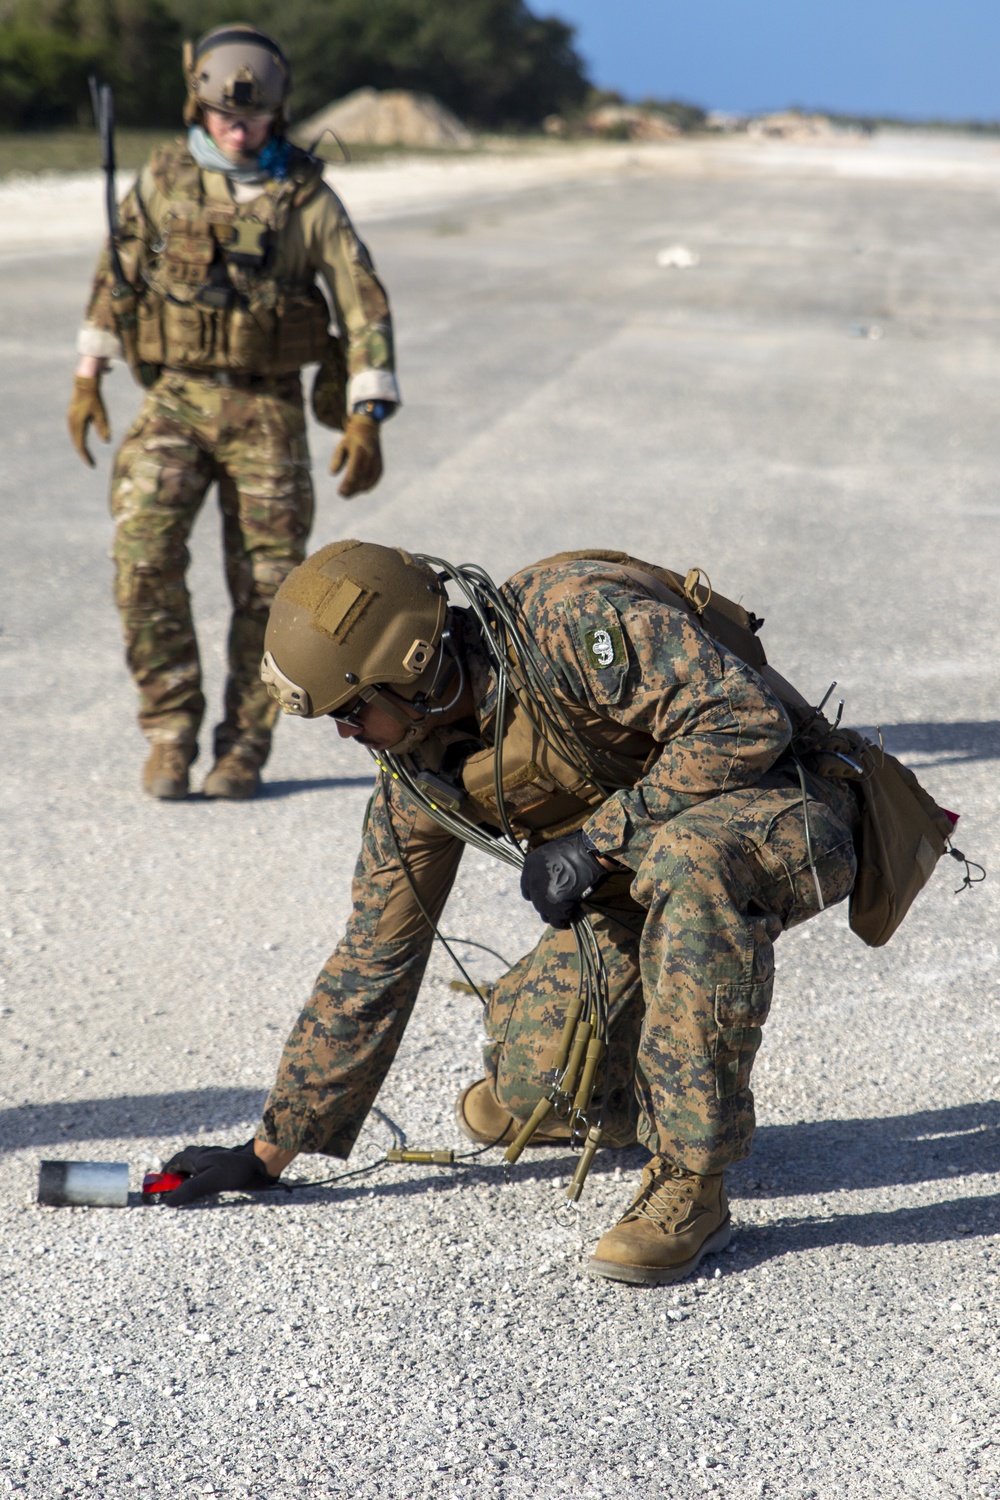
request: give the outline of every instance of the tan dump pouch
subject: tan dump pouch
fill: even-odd
[[[273,369],[277,372],[299,370],[304,365],[323,360],[328,351],[329,308],[320,290],[314,286],[301,295],[287,296],[279,301],[273,362]]]
[[[850,928],[870,947],[884,946],[896,931],[944,852],[952,827],[951,820],[922,787],[914,774],[894,757],[875,746],[862,741],[863,748],[853,753],[863,768],[863,777],[855,783],[861,794],[862,817],[858,845],[858,871],[849,906]]]
[[[326,346],[314,377],[310,400],[313,413],[317,421],[330,428],[342,430],[346,424],[347,412],[347,360],[343,339],[328,332]]]

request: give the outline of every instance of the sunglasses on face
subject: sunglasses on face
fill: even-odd
[[[213,108],[210,113],[224,123],[226,127],[231,129],[241,126],[248,129],[271,120],[271,113],[267,111],[257,112],[232,112]]]
[[[327,715],[337,723],[352,728],[359,729],[363,727],[359,716],[366,704],[363,698],[359,693],[346,704]]]

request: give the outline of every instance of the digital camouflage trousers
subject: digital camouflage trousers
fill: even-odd
[[[608,973],[611,1017],[609,1048],[590,1114],[612,1144],[632,1135],[693,1173],[717,1173],[749,1153],[755,1120],[750,1075],[773,994],[775,940],[782,930],[813,916],[823,906],[843,901],[854,883],[857,804],[848,784],[810,779],[806,803],[797,782],[773,771],[755,787],[714,797],[661,825],[638,871],[614,876],[599,888],[590,910]],[[325,966],[286,1044],[258,1135],[286,1149],[347,1156],[395,1055],[417,995],[433,938],[400,865],[400,851],[426,911],[437,919],[455,877],[462,846],[407,804],[401,792],[379,790],[372,802],[353,886],[354,909],[345,937]],[[551,1087],[550,1073],[567,1008],[577,993],[578,971],[574,935],[546,928],[536,947],[494,985],[486,1014],[497,1100],[518,1119],[526,1119]]]
[[[223,386],[205,377],[167,372],[152,389],[116,457],[111,493],[114,534],[115,595],[123,626],[127,664],[139,693],[139,724],[149,740],[195,742],[204,712],[199,655],[186,580],[190,531],[211,483],[218,484],[227,583],[232,602],[224,719],[215,732],[216,755],[237,746],[259,766],[267,758],[277,707],[258,677],[267,617],[275,592],[292,568],[303,559],[313,514],[313,497],[299,376],[282,377],[248,388]]]
[[[693,1173],[716,1173],[748,1154],[756,1122],[750,1076],[773,995],[775,941],[781,931],[818,913],[817,881],[826,907],[843,900],[851,890],[856,870],[853,834],[858,819],[854,795],[845,783],[815,782],[807,804],[816,877],[809,862],[801,789],[796,785],[764,785],[715,797],[662,825],[628,891],[613,894],[629,877],[615,877],[596,892],[595,903],[604,909],[592,918],[608,972],[611,998],[608,1054],[590,1112],[592,1121],[602,1115],[605,1138],[627,1140],[634,1129],[643,1144]],[[542,1098],[567,1007],[578,990],[576,944],[572,933],[548,929],[537,946],[495,985],[487,1015],[498,1100],[514,1116],[525,1120]]]

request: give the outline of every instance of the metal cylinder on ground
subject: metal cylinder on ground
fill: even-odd
[[[39,1166],[37,1203],[50,1206],[65,1206],[126,1207],[128,1203],[129,1163],[68,1161],[42,1161]]]

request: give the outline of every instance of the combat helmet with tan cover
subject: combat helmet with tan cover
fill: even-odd
[[[186,43],[184,51],[184,70],[188,93],[184,114],[186,124],[201,122],[206,108],[224,112],[255,113],[272,115],[281,126],[285,123],[284,109],[291,83],[290,66],[280,46],[266,33],[247,23],[232,23],[209,30],[196,44]]]
[[[285,713],[307,718],[347,714],[355,703],[372,703],[402,723],[411,724],[414,716],[403,709],[399,700],[426,709],[450,677],[445,663],[448,605],[445,588],[431,567],[403,550],[354,540],[344,540],[324,546],[291,572],[277,592],[268,621],[260,676]]]

